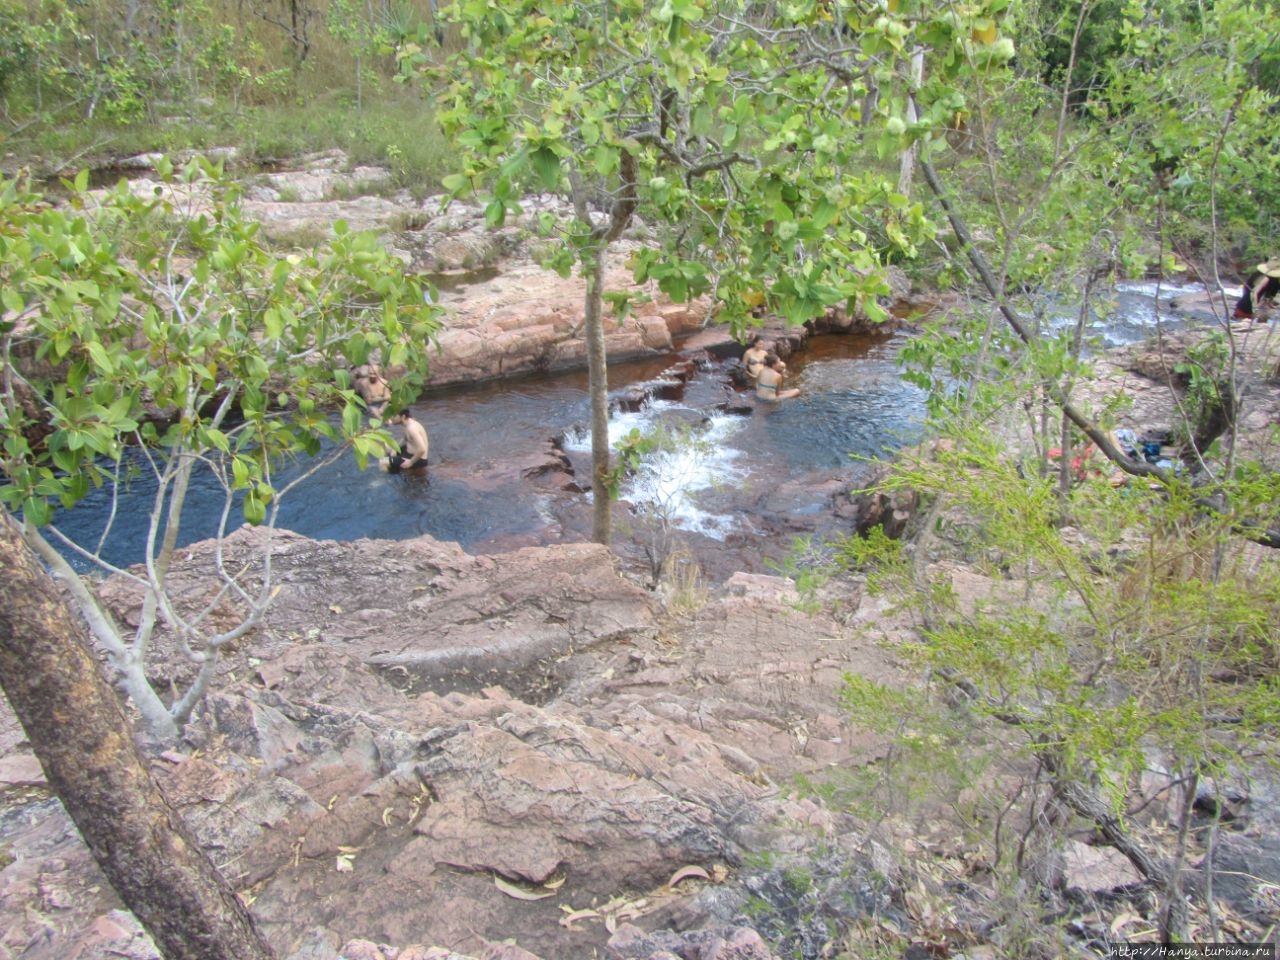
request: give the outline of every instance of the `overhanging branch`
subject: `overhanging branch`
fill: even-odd
[[[952,204],[936,171],[928,161],[921,159],[920,165],[926,180],[943,209],[967,256],[1008,325],[1025,344],[1034,345],[1037,337],[1026,322],[1008,302],[1003,291],[996,282],[989,264],[974,242],[966,224]],[[1084,433],[1111,462],[1124,472],[1133,476],[1152,478],[1165,485],[1169,484],[1172,478],[1168,472],[1152,464],[1132,459],[1119,449],[1105,430],[1073,404],[1056,383],[1047,379],[1044,385],[1051,398],[1067,418]]]

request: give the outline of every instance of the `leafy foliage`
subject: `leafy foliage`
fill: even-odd
[[[769,23],[729,6],[634,3],[599,5],[507,4],[496,16],[487,4],[455,3],[443,15],[460,26],[465,43],[449,71],[433,71],[424,50],[404,47],[404,66],[442,80],[441,124],[464,150],[459,171],[444,181],[455,197],[485,191],[490,222],[500,223],[526,190],[557,190],[577,181],[596,184],[587,194],[608,208],[631,181],[639,211],[659,226],[658,246],[638,254],[632,264],[637,280],[654,279],[665,294],[682,301],[715,290],[725,319],[743,326],[758,306],[798,324],[838,305],[883,316],[875,299],[884,292],[883,264],[912,254],[931,229],[921,207],[895,191],[884,170],[866,162],[871,143],[852,133],[873,119],[862,111],[881,54],[902,46],[890,24],[838,7],[850,30],[864,29],[862,50],[839,45],[839,27],[819,5],[790,5]],[[561,238],[580,260],[591,232],[586,222],[562,226]],[[902,130],[877,143],[892,153],[905,141]]]
[[[162,162],[154,194],[137,195],[126,182],[103,194],[89,193],[85,175],[67,184],[67,203],[53,207],[19,181],[0,183],[0,281],[5,312],[0,334],[6,370],[0,402],[4,481],[0,499],[49,563],[66,565],[49,547],[49,537],[110,573],[95,544],[74,544],[57,529],[57,511],[74,507],[94,486],[127,484],[126,453],[137,449],[159,485],[150,516],[145,587],[167,624],[206,657],[229,638],[205,636],[168,606],[164,580],[190,476],[195,469],[209,469],[227,496],[221,528],[225,533],[235,501],[249,523],[272,523],[289,485],[279,486],[274,471],[284,458],[314,458],[312,469],[349,450],[361,465],[390,446],[390,434],[365,420],[362,403],[351,389],[347,369],[371,360],[409,372],[396,387],[402,402],[425,375],[425,352],[438,323],[423,290],[373,238],[336,224],[334,239],[322,249],[279,257],[263,246],[256,226],[243,218],[234,189],[207,163],[197,162],[179,171]],[[85,612],[112,653],[122,654],[126,646],[100,613]],[[257,622],[270,592],[253,599],[228,572],[227,581],[251,608],[245,623]],[[155,623],[147,623],[135,639],[139,662]],[[84,591],[81,605],[94,606],[93,596]],[[142,681],[130,693],[145,697]]]

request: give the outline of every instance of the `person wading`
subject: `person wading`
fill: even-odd
[[[400,453],[390,455],[386,462],[388,471],[394,473],[406,470],[426,467],[428,463],[429,440],[425,428],[406,409],[394,413],[388,418],[388,422],[403,426],[404,436]]]

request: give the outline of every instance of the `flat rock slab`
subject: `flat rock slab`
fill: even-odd
[[[501,683],[528,695],[547,687],[555,662],[596,645],[638,636],[656,629],[658,607],[651,595],[622,577],[609,550],[596,544],[572,543],[492,555],[470,555],[456,545],[425,536],[403,541],[314,541],[290,532],[244,527],[222,545],[229,565],[248,565],[251,577],[260,575],[262,555],[269,537],[272,576],[279,588],[264,627],[241,645],[237,656],[227,658],[226,671],[244,671],[244,658],[271,660],[296,643],[321,644],[391,673],[402,686],[474,690]],[[185,549],[170,571],[174,595],[190,605],[211,599],[217,587],[211,542]],[[141,599],[135,585],[118,577],[103,588],[120,618],[132,623]],[[176,662],[162,636],[151,670],[162,675]],[[234,609],[223,613],[229,626]]]

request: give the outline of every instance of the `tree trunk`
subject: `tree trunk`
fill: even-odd
[[[918,149],[917,142],[913,141],[901,155],[897,192],[908,198],[911,194],[913,175]],[[924,51],[921,47],[913,52],[910,61],[910,71],[912,90],[918,90],[923,84]],[[906,123],[910,126],[916,123],[919,119],[915,96],[910,96],[907,101]]]
[[[23,726],[48,780],[117,893],[150,934],[161,955],[172,960],[272,960],[274,952],[256,930],[247,911],[163,796],[132,739],[130,726],[81,635],[83,631],[6,518],[0,519],[0,684]]]
[[[607,479],[610,468],[610,451],[608,431],[608,398],[607,359],[602,317],[604,268],[607,244],[600,244],[585,265],[587,282],[584,306],[584,322],[588,362],[592,451],[592,483],[593,507],[592,540],[607,546],[611,538],[611,498]]]

